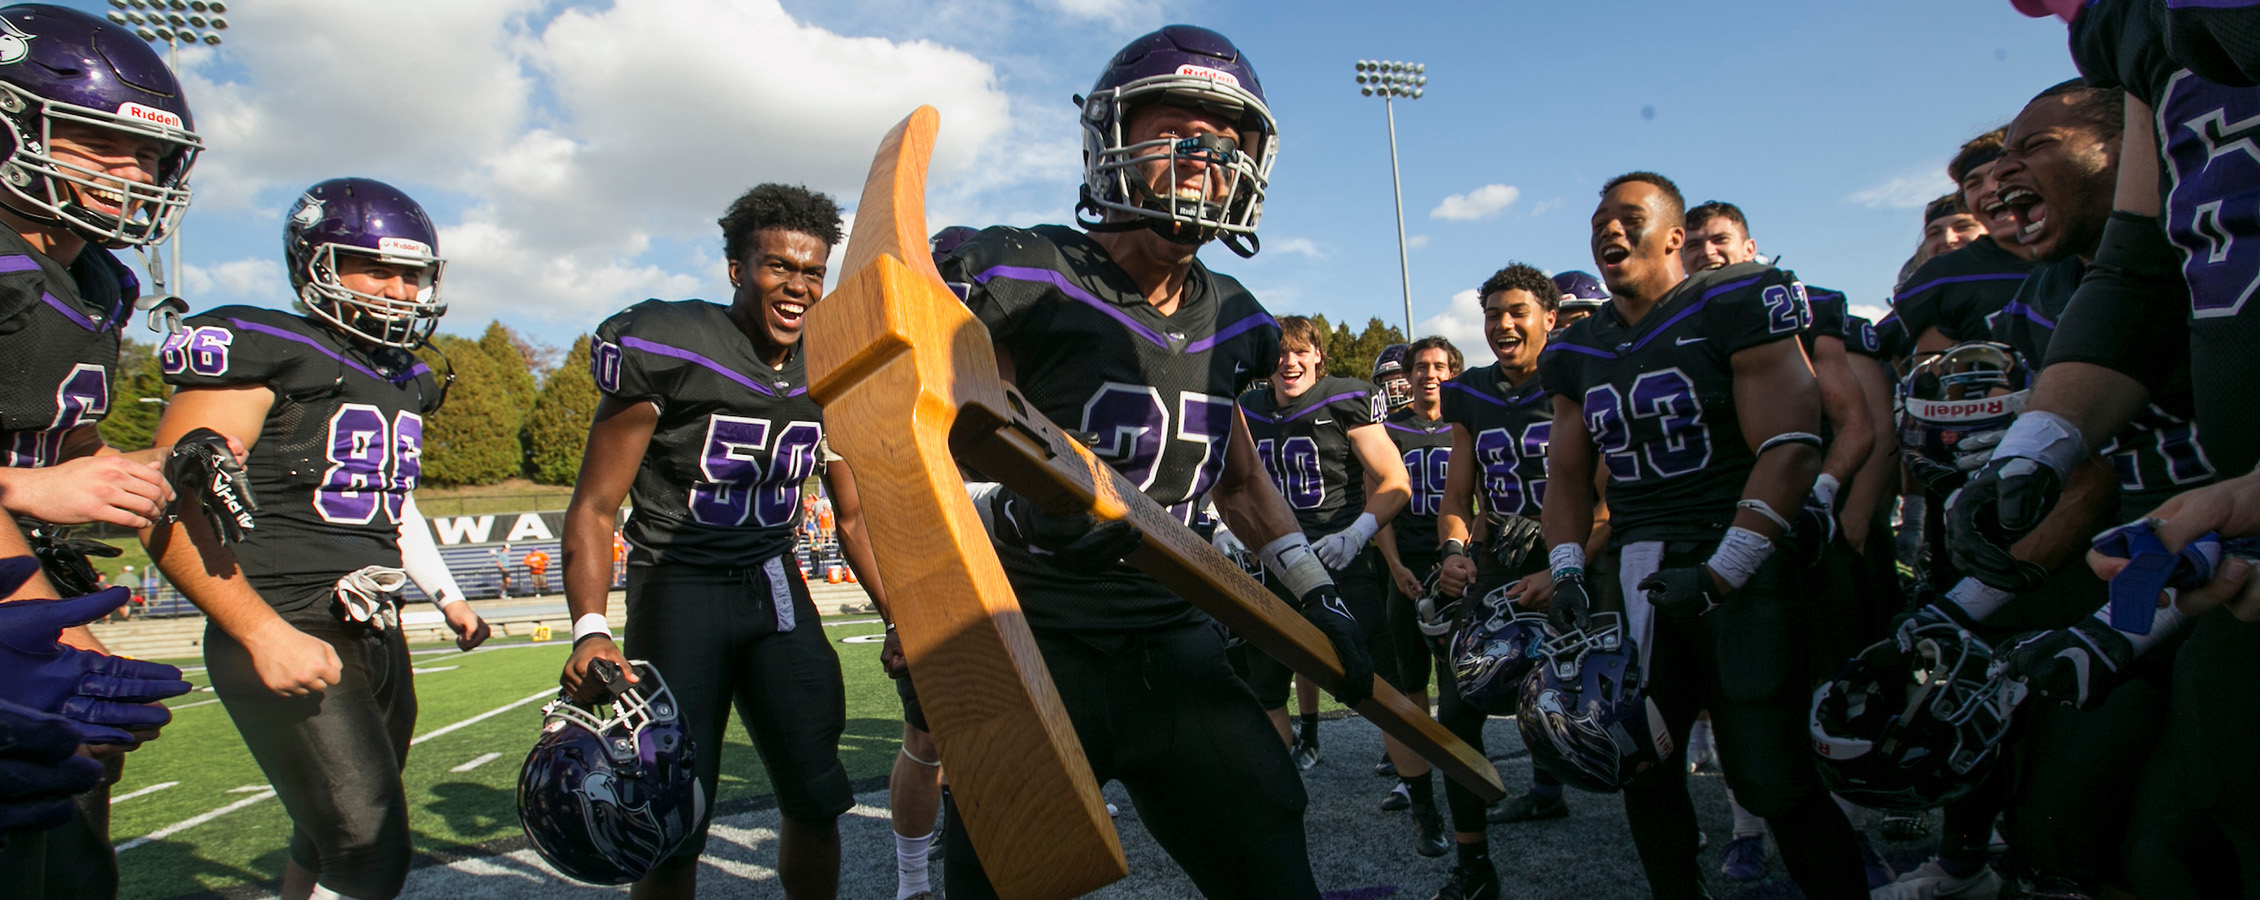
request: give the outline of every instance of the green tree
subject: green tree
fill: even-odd
[[[523,360],[514,351],[508,360],[498,361],[488,355],[479,343],[450,335],[438,335],[421,355],[429,365],[444,372],[451,364],[455,379],[443,408],[427,418],[424,431],[423,480],[435,486],[496,484],[523,472],[524,452],[520,434],[526,407],[510,396],[511,366],[523,367]]]
[[[152,345],[128,338],[123,341],[114,379],[109,412],[97,428],[107,443],[121,450],[131,451],[149,448],[164,404],[141,402],[143,398],[168,399],[172,391],[163,382],[155,350]]]
[[[1314,322],[1326,337],[1327,375],[1365,380],[1371,377],[1373,363],[1382,349],[1392,344],[1404,342],[1401,331],[1384,323],[1379,318],[1371,318],[1362,332],[1353,334],[1347,323],[1330,325],[1323,316],[1312,316]]]
[[[520,449],[520,474],[525,471],[531,456],[530,438],[525,431],[527,417],[539,393],[538,380],[533,371],[533,361],[527,351],[532,346],[497,320],[492,320],[477,344],[488,358],[497,364],[501,373],[501,390],[507,402],[506,417],[496,421],[493,426],[517,438]]]
[[[530,471],[533,480],[546,484],[569,485],[575,482],[583,456],[588,432],[599,397],[589,369],[590,353],[589,338],[585,335],[576,340],[559,366],[550,371],[528,417],[527,423]]]

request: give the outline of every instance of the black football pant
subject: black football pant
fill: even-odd
[[[2129,885],[2129,873],[2121,852],[2128,838],[2139,783],[2167,728],[2170,705],[2168,669],[2175,647],[2171,640],[2138,661],[2133,678],[2115,688],[2098,709],[2085,711],[2059,704],[2030,703],[2020,711],[2020,734],[2016,737],[2017,777],[2001,822],[2013,865],[2093,884]]]
[[[1369,547],[1344,569],[1328,571],[1359,627],[1377,677],[1403,692],[1404,688],[1392,632],[1385,611],[1387,586],[1386,568],[1377,551]],[[1235,668],[1241,672],[1264,710],[1286,708],[1295,674],[1291,668],[1249,645],[1237,648]],[[1266,578],[1264,584],[1291,606],[1297,603],[1274,578]]]
[[[1270,721],[1226,660],[1220,634],[1206,622],[1128,634],[1083,634],[1036,631],[1036,641],[1098,782],[1122,781],[1146,829],[1211,900],[1313,899],[1318,898],[1302,821],[1307,799],[1301,779]],[[954,900],[996,898],[953,803],[946,806],[946,895]]]
[[[1738,802],[1768,822],[1784,864],[1807,898],[1860,900],[1869,894],[1853,828],[1823,787],[1812,763],[1808,727],[1810,688],[1802,618],[1784,590],[1786,555],[1778,552],[1719,607],[1690,622],[1656,616],[1645,684],[1671,732],[1674,751],[1660,766],[1624,792],[1628,820],[1652,893],[1659,898],[1706,897],[1697,857],[1699,827],[1686,783],[1684,750],[1689,730],[1701,709],[1710,711],[1721,769]],[[1708,559],[1717,542],[1670,542],[1660,564],[1665,568],[1696,566]],[[1621,595],[1614,551],[1606,572],[1595,579],[1606,594]]]
[[[248,650],[215,624],[206,628],[205,656],[215,690],[292,821],[290,860],[316,875],[319,886],[362,900],[381,900],[400,893],[413,857],[402,776],[418,711],[408,651],[399,628],[378,632],[365,624],[344,622],[332,600],[279,614],[293,626],[332,645],[342,663],[342,680],[319,693],[294,698],[275,694],[260,681]]]
[[[1419,627],[1416,596],[1407,596],[1399,589],[1384,560],[1380,560],[1378,565],[1386,593],[1385,613],[1387,630],[1392,647],[1390,651],[1397,664],[1397,676],[1388,680],[1406,694],[1428,690],[1434,655]],[[1418,578],[1425,578],[1440,562],[1436,552],[1407,552],[1400,547],[1400,562]]]
[[[655,666],[673,694],[696,750],[696,773],[706,794],[708,821],[716,808],[720,761],[733,705],[758,751],[783,815],[802,821],[823,822],[837,817],[853,806],[852,790],[837,751],[845,723],[843,675],[796,563],[775,556],[763,564],[732,570],[679,566],[631,566],[629,574],[624,648],[630,657]],[[705,849],[707,821],[670,856],[670,860],[695,859]]]
[[[99,900],[116,897],[118,885],[116,858],[108,833],[111,787],[121,774],[122,757],[107,757],[103,784],[76,797],[71,817],[65,824],[45,831],[0,836],[0,898],[31,900]]]
[[[2148,815],[2139,821],[2129,864],[2139,897],[2260,897],[2260,765],[2256,765],[2254,747],[2260,747],[2260,623],[2241,622],[2224,610],[2216,610],[2195,622],[2173,663],[2173,686],[2165,744],[2138,803]]]

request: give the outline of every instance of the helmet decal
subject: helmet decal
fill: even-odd
[[[11,21],[0,19],[0,65],[10,65],[21,62],[30,56],[30,42],[36,37],[23,31]]]

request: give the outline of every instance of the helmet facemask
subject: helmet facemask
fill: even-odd
[[[419,241],[385,237],[383,249],[375,251],[334,243],[319,244],[308,258],[300,293],[301,306],[311,315],[362,338],[387,347],[414,349],[427,341],[447,307],[439,297],[439,283],[446,262]],[[413,299],[401,300],[351,289],[342,282],[337,265],[340,254],[350,254],[401,268],[417,287]]]
[[[1173,241],[1194,245],[1221,238],[1236,252],[1248,257],[1256,251],[1241,246],[1240,240],[1253,241],[1277,144],[1277,123],[1259,98],[1237,87],[1197,75],[1168,75],[1137,80],[1118,88],[1094,92],[1082,105],[1086,176],[1079,208],[1098,212],[1105,221],[1083,223],[1093,231],[1124,231],[1144,226]],[[1211,134],[1128,143],[1125,131],[1133,110],[1157,103],[1220,113],[1236,120],[1234,135]],[[1197,187],[1165,197],[1155,194],[1142,168],[1157,162],[1165,166],[1174,188],[1181,167],[1198,167],[1202,174]],[[1252,138],[1254,150],[1242,145]]]
[[[49,100],[13,84],[0,83],[0,117],[10,128],[13,147],[0,162],[0,185],[5,185],[8,208],[33,219],[62,225],[90,241],[112,249],[162,242],[172,233],[191,200],[187,176],[202,148],[202,140],[171,113],[135,104],[129,106],[139,115],[128,115]],[[58,123],[78,124],[157,142],[162,151],[154,183],[130,182],[61,158],[54,153],[54,134]],[[121,209],[116,213],[101,212],[84,204],[83,196],[98,191]]]

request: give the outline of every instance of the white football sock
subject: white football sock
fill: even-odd
[[[898,874],[898,888],[896,900],[904,900],[918,893],[931,890],[928,875],[928,850],[935,834],[930,833],[919,837],[906,837],[899,834],[894,835],[896,850]]]
[[[1767,834],[1768,828],[1765,820],[1752,814],[1741,806],[1734,798],[1731,789],[1728,790],[1728,799],[1734,822],[1733,827],[1733,835],[1737,838]]]

